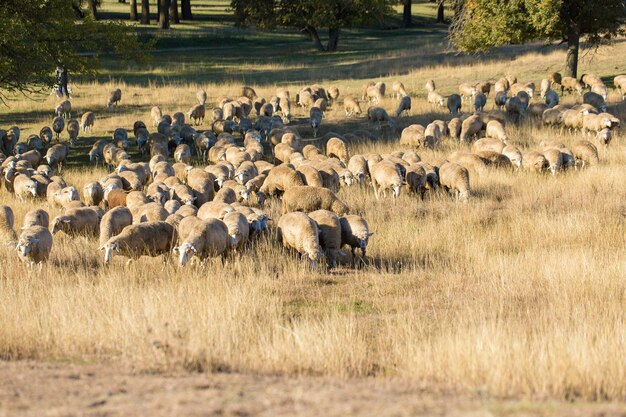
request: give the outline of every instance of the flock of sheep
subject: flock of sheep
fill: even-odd
[[[202,88],[196,94],[198,102],[187,113],[163,114],[159,107],[151,108],[151,133],[144,121],[135,122],[132,131],[139,154],[151,156],[149,162],[133,162],[127,151],[131,143],[126,128],[115,128],[111,140],[97,139],[89,153],[90,162],[106,164],[111,173],[84,186],[81,193],[62,178],[63,164],[81,132],[92,131],[96,118],[94,112],[85,112],[79,122],[71,118],[72,108],[69,99],[57,105],[52,125],[20,142],[20,128],[0,130],[3,187],[20,200],[45,201],[48,207],[62,207],[65,213],[50,220],[47,210],[35,208],[26,214],[20,236],[16,235],[14,214],[10,206],[0,206],[0,231],[14,243],[19,257],[31,266],[49,259],[55,233],[97,236],[107,264],[117,254],[136,260],[141,256],[176,255],[182,267],[195,258],[202,262],[209,258],[241,252],[271,228],[271,217],[262,209],[267,199],[281,199],[282,215],[275,224],[277,240],[315,264],[325,257],[329,266],[334,266],[343,247],[351,248],[353,266],[358,248],[364,258],[371,233],[366,220],[336,196],[340,187],[362,186],[369,182],[378,200],[390,194],[394,201],[404,189],[420,197],[441,187],[466,203],[471,196],[470,172],[479,174],[490,167],[557,173],[562,170],[596,164],[599,160],[596,144],[586,139],[577,140],[569,150],[562,142],[541,142],[538,149],[523,152],[509,142],[506,125],[532,117],[549,126],[595,134],[595,142],[607,146],[621,121],[606,111],[607,88],[599,77],[585,75],[579,80],[554,74],[542,81],[538,100],[532,102],[536,94],[534,82],[523,83],[510,76],[491,82],[460,84],[458,94],[440,96],[432,79],[425,84],[429,104],[448,108],[453,117],[450,121],[436,120],[426,126],[412,124],[402,130],[399,143],[403,150],[387,154],[351,155],[349,144],[357,138],[376,139],[365,130],[316,137],[328,108],[339,104],[339,88],[314,85],[301,89],[294,97],[294,106],[306,110],[314,139],[304,139],[295,126],[290,91],[280,87],[270,100],[258,96],[252,87],[243,87],[239,98],[220,97],[211,112],[211,128],[197,131],[206,118],[207,94]],[[399,81],[391,88],[398,104],[393,118],[380,104],[385,95],[385,84],[370,82],[363,87],[361,97],[349,96],[342,99],[346,117],[362,114],[361,104],[368,103],[367,116],[371,122],[395,128],[399,119],[411,111],[411,96]],[[423,162],[415,150],[436,147],[445,137],[472,144],[466,151],[455,151],[439,161]],[[556,88],[581,95],[584,103],[570,107],[560,105]],[[118,88],[108,96],[107,107],[117,106],[123,97]],[[626,75],[613,80],[623,97],[626,90]],[[484,111],[493,89],[494,110]],[[459,113],[463,106],[469,106],[474,112]],[[69,141],[59,141],[66,130]]]

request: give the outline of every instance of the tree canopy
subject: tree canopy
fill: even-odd
[[[270,29],[278,26],[298,28],[312,40],[321,51],[336,51],[338,44],[340,29],[362,26],[382,19],[391,12],[392,5],[397,3],[397,0],[302,0],[298,1],[288,0],[231,0],[231,6],[234,11],[237,22],[241,25],[256,25],[261,28]],[[321,27],[328,30],[328,41],[326,47],[322,43],[318,31]]]
[[[88,16],[82,19],[76,19],[75,4],[66,0],[3,0],[0,10],[0,48],[2,55],[0,62],[0,100],[5,101],[9,92],[35,92],[54,85],[54,68],[60,61],[71,73],[86,74],[93,74],[99,66],[99,54],[103,52],[114,52],[120,54],[122,59],[135,59],[143,57],[137,53],[141,48],[133,27],[117,22],[97,22]]]
[[[527,41],[543,39],[566,42],[568,46],[566,69],[567,75],[576,77],[579,45],[581,37],[594,46],[610,40],[623,32],[622,26],[626,13],[623,0],[605,0],[601,2],[591,0],[456,0],[456,11],[450,37],[453,44],[463,51],[484,51],[503,44],[519,44]]]

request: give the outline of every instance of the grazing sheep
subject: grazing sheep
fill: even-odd
[[[472,138],[477,136],[483,128],[483,122],[478,115],[472,115],[463,121],[460,136],[459,138],[461,142],[465,142]]]
[[[56,133],[56,137],[57,141],[59,141],[61,132],[64,130],[65,126],[65,122],[63,117],[59,116],[58,116],[53,119],[52,126],[53,131]]]
[[[477,93],[474,97],[474,103],[475,111],[478,112],[482,112],[487,102],[487,96],[483,93]]]
[[[163,221],[167,218],[169,214],[160,204],[155,202],[150,202],[152,203],[147,203],[135,209],[133,213],[133,224],[158,221]]]
[[[447,191],[453,191],[456,195],[458,200],[467,203],[469,199],[471,191],[470,189],[469,174],[466,168],[451,162],[444,162],[439,169],[439,177],[441,186]]]
[[[105,251],[104,262],[108,265],[115,255],[121,255],[126,256],[132,259],[139,259],[142,255],[154,257],[161,255],[168,255],[174,246],[177,239],[176,229],[171,225],[163,221],[156,221],[126,226],[121,233],[110,238],[100,249]]]
[[[121,233],[124,228],[132,224],[132,213],[127,207],[115,207],[104,214],[100,222],[99,245],[103,246],[110,238]]]
[[[551,76],[549,78],[552,84],[557,84],[561,85],[562,81],[562,77],[560,73],[556,72],[553,73],[549,75]]]
[[[346,116],[359,115],[363,112],[362,111],[358,100],[351,96],[349,96],[344,99],[344,108]]]
[[[314,138],[317,137],[317,132],[320,125],[323,117],[323,113],[321,109],[317,107],[312,107],[310,110],[310,124],[313,130],[313,134]]]
[[[600,95],[605,101],[608,95],[608,89],[606,85],[602,83],[603,84],[593,84],[590,91],[599,95]]]
[[[499,152],[488,150],[482,150],[475,153],[488,165],[497,168],[512,169],[512,164],[508,157],[504,155]]]
[[[502,92],[507,93],[510,87],[510,83],[507,79],[503,77],[498,80],[494,85],[494,90],[496,94]]]
[[[180,162],[186,164],[190,164],[191,162],[192,155],[191,154],[191,149],[189,145],[183,144],[179,144],[176,148],[174,152],[174,159],[176,162]]]
[[[183,268],[194,256],[203,261],[210,257],[223,256],[232,245],[227,226],[221,220],[215,219],[208,219],[204,220],[191,217],[186,217],[180,221],[179,228],[179,239],[180,245],[173,248],[173,253],[178,254],[179,258],[179,265]]]
[[[463,100],[467,99],[468,100],[473,99],[477,92],[475,86],[469,83],[464,83],[459,86],[459,91],[460,95]]]
[[[75,120],[71,119],[73,120],[68,121],[67,126],[67,130],[69,137],[69,141],[71,145],[75,145],[78,139],[78,135],[80,130],[79,123]]]
[[[54,236],[60,230],[70,236],[87,235],[93,236],[98,235],[100,219],[97,211],[89,207],[69,208],[64,215],[61,215],[54,218],[51,225],[51,232]]]
[[[369,86],[366,90],[366,96],[368,101],[372,102],[376,104],[380,102],[383,98],[385,93],[385,82],[378,82],[373,85]]]
[[[392,85],[393,97],[396,98],[401,98],[405,96],[409,96],[402,82],[396,81],[394,81]]]
[[[399,116],[403,114],[410,115],[411,105],[411,98],[407,95],[405,95],[401,97],[399,104],[396,110],[396,117],[401,117]]]
[[[386,122],[389,127],[395,128],[395,122],[387,113],[384,108],[378,107],[371,107],[367,109],[368,116],[368,120],[374,122],[378,122],[379,128],[382,127],[382,122]]]
[[[407,187],[410,191],[419,195],[423,199],[426,191],[426,187],[427,175],[425,169],[420,165],[410,165],[406,170],[405,178]]]
[[[480,151],[491,151],[501,153],[504,148],[506,144],[501,140],[497,138],[492,137],[488,137],[482,138],[476,141],[472,146],[472,152],[476,153]]]
[[[194,125],[198,125],[202,124],[205,116],[205,107],[203,104],[199,104],[194,106],[189,110],[187,115],[190,120],[193,121]]]
[[[328,94],[329,102],[332,103],[336,102],[339,97],[340,93],[338,87],[336,86],[330,86],[328,89]]]
[[[352,263],[354,267],[356,257],[355,253],[355,249],[359,248],[363,259],[366,255],[366,250],[369,242],[369,238],[375,234],[370,231],[367,221],[362,217],[358,215],[347,215],[339,218],[341,229],[341,240],[342,246],[349,246],[353,257]]]
[[[584,87],[576,78],[572,77],[563,77],[560,83],[561,85],[561,95],[563,95],[563,92],[566,91],[573,93],[574,91],[581,95],[583,94]]]
[[[45,147],[49,146],[52,140],[53,134],[52,130],[50,127],[46,126],[40,130],[39,135],[39,136]],[[63,130],[64,126],[61,126],[60,130],[59,128],[59,133]],[[63,121],[62,117],[60,120]]]
[[[545,97],[545,102],[548,107],[548,108],[552,108],[559,104],[559,97],[555,90],[550,90],[546,92]]]
[[[604,99],[601,95],[591,91],[584,93],[583,98],[583,103],[591,105],[602,112],[607,112],[607,107],[606,103]]]
[[[608,128],[606,128],[599,131],[596,135],[596,140],[604,146],[605,151],[612,139],[612,130]]]
[[[230,212],[224,215],[223,222],[226,226],[230,237],[230,243],[233,248],[240,248],[247,242],[249,235],[250,229],[247,218],[241,212],[233,211],[235,212]]]
[[[385,194],[387,189],[391,189],[394,203],[400,194],[401,188],[404,183],[402,174],[397,164],[384,160],[373,165],[370,170],[370,174],[373,188],[374,188],[376,199],[379,199],[380,195]]]
[[[255,91],[252,87],[247,86],[243,86],[241,90],[241,96],[246,97],[251,100],[254,100],[257,96],[256,92]]]
[[[584,120],[588,113],[587,109],[579,110],[570,109],[562,112],[559,118],[561,126],[561,130],[568,129],[572,131],[582,130],[584,126]]]
[[[532,172],[542,173],[546,170],[549,169],[550,165],[548,161],[543,154],[536,151],[530,151],[523,155],[522,165],[525,170]]]
[[[425,85],[425,89],[426,89],[428,93],[433,92],[436,90],[436,86],[434,81],[432,80],[428,80]]]
[[[447,97],[447,107],[450,112],[453,116],[455,116],[460,112],[462,105],[462,99],[460,95],[456,94],[453,94]]]
[[[510,161],[512,165],[518,169],[522,168],[522,163],[523,159],[521,151],[516,147],[512,145],[507,145],[502,149],[501,153],[507,157]]]
[[[447,157],[448,161],[453,162],[464,167],[469,171],[475,172],[476,174],[481,175],[487,171],[487,167],[485,161],[477,155],[470,153],[457,151],[452,153]]]
[[[56,106],[55,110],[55,114],[60,117],[61,116],[64,118],[70,118],[71,116],[71,103],[69,100],[65,100]]]
[[[236,202],[238,200],[237,193],[231,188],[227,187],[223,187],[216,193],[214,198],[213,201],[216,202],[223,202],[229,204]]]
[[[333,212],[326,210],[318,210],[308,214],[311,219],[316,223],[319,233],[319,243],[331,267],[335,267],[337,263],[337,256],[342,244],[342,231],[340,222],[338,216]]]
[[[28,263],[31,269],[35,264],[40,264],[48,259],[52,248],[53,241],[51,233],[45,228],[41,226],[32,226],[23,230],[19,237],[16,247],[19,259],[23,262]]]
[[[122,97],[122,93],[121,89],[117,88],[111,92],[107,101],[107,107],[112,107],[113,105],[118,106],[120,101]]]
[[[193,191],[188,185],[184,184],[178,184],[171,188],[171,193],[172,199],[178,200],[181,204],[194,205],[195,199]]]
[[[128,193],[127,192],[125,202],[125,206],[129,208],[129,210],[134,211],[144,205],[153,201],[141,191],[132,191]]]
[[[81,118],[80,127],[83,131],[85,133],[86,133],[88,129],[91,133],[93,131],[93,127],[95,120],[95,114],[92,112],[87,112],[83,114]]]
[[[590,166],[597,165],[599,162],[598,151],[595,145],[588,141],[584,140],[580,140],[575,142],[572,146],[572,152],[575,158],[575,166],[583,168],[588,165]]]
[[[37,191],[37,183],[32,179],[28,176],[23,174],[18,174],[13,181],[13,187],[15,195],[21,202],[29,198],[35,198],[38,196]]]
[[[599,132],[605,128],[612,129],[613,127],[612,120],[611,122],[613,116],[607,113],[597,114],[587,113],[583,113],[583,117],[582,130],[583,133],[594,132]]]
[[[14,229],[14,214],[11,207],[4,205],[0,205],[0,236],[2,236],[4,240],[10,244],[14,244],[17,238],[17,235]]]
[[[345,203],[338,199],[336,195],[330,190],[322,187],[304,186],[298,186],[287,189],[283,195],[282,204],[282,214],[297,211],[310,212],[315,210],[324,209],[332,211],[339,215],[342,215],[349,212],[349,208]]]
[[[527,114],[526,106],[522,100],[518,96],[514,96],[507,99],[505,106],[508,115],[512,117],[515,121],[519,121],[521,118],[525,118]]]
[[[320,171],[316,168],[310,165],[302,165],[298,167],[297,171],[302,177],[304,181],[305,185],[312,186],[323,187],[324,185]]]
[[[165,203],[164,208],[169,214],[170,215],[175,214],[180,207],[182,207],[181,203],[177,200],[170,200]]]
[[[198,88],[196,92],[196,97],[198,101],[199,105],[204,106],[206,103],[208,96],[207,98],[207,94],[205,90],[201,88]]]
[[[562,152],[556,148],[548,148],[550,149],[544,150],[543,155],[548,162],[548,166],[553,176],[555,176],[558,172],[562,170],[564,165],[563,156]]]
[[[278,241],[286,248],[290,248],[295,250],[301,254],[308,257],[311,262],[311,267],[316,268],[319,261],[322,256],[322,251],[319,242],[319,230],[314,220],[309,217],[306,213],[299,212],[285,213],[279,220],[278,225]]]
[[[500,111],[505,106],[508,99],[507,92],[505,91],[500,91],[496,93],[494,100],[496,106]]]
[[[54,145],[47,150],[45,157],[48,165],[56,169],[58,174],[60,173],[68,153],[68,145],[61,143]]]
[[[490,93],[492,85],[491,82],[487,81],[485,82],[480,82],[476,84],[476,91],[479,93],[484,93],[487,97]]]
[[[506,133],[504,126],[498,120],[492,120],[487,123],[486,128],[486,136],[490,138],[494,138],[499,140],[506,145],[508,139],[508,135]]]
[[[326,144],[326,155],[329,157],[334,157],[340,160],[345,164],[347,164],[349,160],[349,154],[348,147],[345,141],[337,137],[331,137]]]
[[[427,96],[427,100],[429,104],[436,105],[440,107],[444,107],[445,105],[445,98],[435,91],[430,91]]]
[[[104,190],[100,183],[96,182],[91,182],[86,184],[83,188],[83,195],[86,206],[97,206],[103,201],[104,197]]]
[[[41,209],[33,209],[26,213],[23,221],[23,225],[22,229],[26,229],[33,226],[41,226],[48,229],[49,225],[49,215],[45,210]]]

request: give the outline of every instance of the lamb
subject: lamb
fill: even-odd
[[[105,251],[104,262],[108,265],[115,255],[122,255],[137,260],[143,255],[155,257],[161,255],[168,255],[173,248],[177,239],[176,229],[171,225],[163,221],[156,221],[126,226],[121,233],[110,238],[105,244],[100,246],[100,249]]]
[[[202,124],[205,117],[205,107],[203,104],[199,104],[194,106],[188,111],[187,115],[188,117],[196,126]]]
[[[428,93],[433,92],[436,90],[435,82],[432,80],[428,80],[425,85],[425,89],[426,89]]]
[[[98,235],[100,219],[97,212],[93,209],[89,207],[67,209],[66,214],[55,217],[52,222],[51,228],[51,232],[53,235],[60,231],[62,231],[70,236],[87,235],[93,236]]]
[[[230,212],[224,215],[223,221],[227,228],[230,239],[231,246],[234,248],[241,248],[247,241],[249,236],[250,228],[247,218],[241,213],[235,210],[234,212]]]
[[[41,226],[48,229],[49,225],[49,215],[45,210],[41,209],[33,209],[26,213],[23,222],[23,230],[33,226]]]
[[[179,255],[179,265],[183,268],[195,255],[202,261],[209,257],[224,255],[227,249],[231,247],[231,242],[226,225],[221,220],[213,219],[204,220],[191,217],[186,217],[180,221],[179,228],[179,246],[174,247],[173,252]]]
[[[507,145],[502,149],[501,153],[507,157],[511,162],[512,165],[518,169],[522,168],[522,164],[523,158],[521,152],[518,148],[512,145]]]
[[[197,217],[201,219],[223,219],[226,214],[235,210],[231,205],[227,203],[214,201],[211,201],[204,204],[199,208],[197,213]]]
[[[324,209],[332,211],[339,215],[342,215],[349,212],[348,206],[343,202],[330,190],[326,188],[309,186],[298,186],[287,189],[283,195],[282,204],[282,214],[297,211],[310,212],[315,210]]]
[[[23,262],[27,262],[30,269],[36,264],[40,264],[46,261],[49,257],[52,247],[53,242],[51,233],[45,228],[41,226],[32,226],[23,230],[19,237],[16,247],[19,259]]]
[[[317,138],[317,132],[320,125],[323,117],[323,113],[321,109],[317,107],[312,107],[310,110],[310,124],[313,130],[313,136]]]
[[[411,165],[406,168],[406,172],[405,176],[406,184],[411,192],[418,194],[422,200],[425,194],[426,188],[427,175],[425,169],[420,165]]]
[[[575,163],[577,167],[579,166],[583,168],[588,165],[591,166],[599,164],[598,151],[595,145],[588,141],[584,140],[575,141],[572,147],[572,151],[575,158]]]
[[[290,248],[295,250],[301,254],[308,257],[311,262],[311,267],[316,268],[318,263],[322,256],[322,251],[319,242],[319,230],[315,221],[306,214],[301,212],[286,213],[279,219],[278,226],[278,239],[285,248]]]
[[[58,173],[60,173],[68,153],[68,148],[66,144],[61,143],[54,145],[47,150],[45,157],[48,165],[56,169]]]
[[[17,239],[17,235],[14,229],[14,214],[11,207],[4,205],[0,205],[0,236],[2,236],[5,241],[12,245]]]
[[[103,188],[100,183],[96,182],[91,182],[86,184],[83,188],[83,193],[85,204],[88,206],[97,206],[103,201],[104,197],[104,192]]]
[[[482,138],[476,141],[472,146],[472,152],[476,153],[480,151],[491,151],[501,153],[504,148],[506,144],[497,138],[489,137],[485,137],[487,138]]]
[[[191,148],[186,144],[181,144],[176,147],[176,148],[174,152],[174,160],[177,162],[181,162],[186,164],[190,164],[191,160]]]
[[[13,187],[15,195],[21,202],[29,198],[37,198],[37,183],[33,180],[27,175],[22,174],[18,174],[13,181]]]
[[[566,90],[571,93],[571,92],[576,91],[579,95],[583,94],[584,87],[576,78],[572,77],[563,77],[561,83],[561,95],[563,95],[563,92]]]
[[[155,106],[151,108],[151,118],[155,127],[159,125],[159,124],[163,119],[163,115],[161,109],[157,106]]]
[[[554,177],[558,171],[562,170],[564,165],[563,156],[560,150],[556,148],[549,148],[542,153],[548,163],[548,166]]]
[[[459,92],[462,99],[466,99],[468,100],[473,99],[477,92],[475,86],[469,83],[464,83],[459,86]]]
[[[492,138],[499,139],[502,143],[506,145],[508,139],[508,135],[506,133],[504,126],[498,120],[492,120],[487,123],[486,128],[486,136]]]
[[[111,92],[107,101],[107,107],[111,108],[114,104],[117,108],[122,97],[122,93],[121,89],[117,88]]]
[[[460,112],[462,105],[462,99],[460,95],[456,94],[453,94],[447,97],[447,107],[450,112],[453,116],[455,116]]]
[[[401,98],[405,96],[409,96],[402,82],[396,81],[394,81],[392,85],[392,89],[394,98]]]
[[[208,97],[206,91],[200,87],[199,87],[196,92],[196,97],[198,101],[199,105],[204,106],[206,103]]]
[[[385,91],[385,82],[377,82],[375,85],[369,86],[366,90],[366,96],[369,101],[377,104],[383,99]]]
[[[471,191],[470,189],[469,174],[466,168],[451,162],[446,162],[439,168],[439,177],[441,185],[445,190],[454,192],[457,196],[457,200],[467,203],[469,199]]]
[[[396,164],[390,161],[384,160],[373,165],[370,171],[371,180],[375,193],[376,199],[379,199],[381,193],[384,195],[387,189],[392,190],[392,195],[395,203],[396,199],[400,196],[401,187],[404,183],[402,174]]]
[[[587,92],[583,95],[583,103],[591,105],[602,112],[607,112],[607,107],[606,103],[604,99],[601,95],[591,91]]]
[[[445,103],[445,98],[435,91],[432,91],[428,92],[427,100],[429,104],[440,106],[438,107],[443,107],[445,106],[444,101]]]
[[[137,208],[133,213],[133,224],[157,221],[163,221],[167,218],[169,214],[160,204],[155,202],[150,202],[152,203],[147,203]]]
[[[374,122],[378,122],[379,128],[381,127],[383,122],[387,122],[388,126],[395,129],[395,122],[387,113],[384,108],[378,107],[371,107],[367,109],[368,116],[368,120]]]
[[[95,114],[92,112],[87,112],[83,114],[81,118],[80,127],[83,131],[85,133],[86,133],[88,129],[91,133],[93,131],[93,127],[95,120]]]
[[[360,249],[362,258],[365,258],[369,239],[374,233],[370,231],[367,221],[363,217],[356,215],[348,215],[339,218],[341,230],[341,242],[342,246],[349,246],[351,250],[353,260],[352,262],[354,266],[356,256],[355,251],[356,247]]]
[[[63,131],[65,127],[65,123],[64,118],[60,117],[62,116],[58,116],[53,119],[52,126],[53,131],[56,133],[56,137],[57,141],[59,141],[61,132]]]
[[[483,123],[481,119],[478,115],[472,115],[463,121],[461,130],[460,139],[461,142],[466,142],[471,138],[477,136],[483,128]]]
[[[268,197],[274,196],[284,192],[292,187],[305,185],[301,177],[292,166],[283,164],[271,169],[268,174],[259,192]]]
[[[67,124],[67,131],[69,136],[69,140],[71,145],[75,145],[77,141],[80,127],[79,128],[79,124],[77,121],[72,119]]]
[[[401,97],[399,104],[396,110],[396,117],[401,117],[399,116],[403,114],[410,115],[411,105],[411,98],[407,95],[405,95]]]
[[[68,100],[66,100],[57,105],[55,109],[55,113],[58,117],[63,116],[63,118],[70,118],[71,116],[71,102]]]
[[[337,86],[330,86],[328,89],[328,94],[329,102],[332,104],[338,100],[340,94],[339,90]],[[281,98],[282,102],[283,98]]]
[[[345,141],[337,137],[331,137],[326,144],[326,155],[329,157],[334,157],[340,160],[345,164],[347,164],[349,160],[349,154],[348,147]]]
[[[474,97],[474,103],[475,111],[478,112],[482,112],[487,102],[487,96],[483,93],[477,93]]]
[[[99,239],[99,243],[102,247],[112,237],[120,234],[125,227],[132,224],[132,213],[127,207],[116,207],[107,212],[101,219],[99,228],[100,230]]]

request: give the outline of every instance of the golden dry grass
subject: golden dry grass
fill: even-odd
[[[626,145],[621,134],[616,137],[599,166],[552,176],[496,171],[470,177],[475,196],[467,206],[439,193],[423,201],[404,193],[395,206],[389,201],[376,201],[371,188],[343,188],[338,194],[358,213],[366,217],[375,233],[370,242],[368,265],[360,269],[310,270],[278,247],[272,234],[242,255],[229,259],[224,267],[218,261],[182,270],[147,257],[127,267],[119,258],[105,268],[95,240],[56,235],[52,257],[40,272],[29,272],[9,247],[0,247],[0,358],[87,361],[120,360],[148,370],[178,369],[337,376],[403,376],[431,390],[446,389],[505,397],[611,400],[626,399],[626,310]],[[146,88],[114,83],[80,85],[72,104],[80,111],[97,110],[96,138],[121,125],[129,129],[137,118],[147,121],[150,107],[158,103],[165,112],[185,111],[194,103],[196,84]],[[400,79],[414,95],[411,122],[450,117],[426,104],[422,87],[427,79],[434,78],[443,93],[451,93],[461,81],[494,78],[509,72],[536,83],[564,59],[562,52],[545,56],[531,55],[491,65],[437,66],[386,79],[389,90],[393,79]],[[345,120],[341,109],[329,112],[323,126],[343,133],[362,126],[385,138],[379,142],[352,145],[351,153],[384,152],[401,149],[396,142],[399,132],[379,131],[364,120]],[[38,103],[21,99],[3,119],[8,126],[14,118],[27,134],[50,122],[53,98]],[[541,140],[556,139],[569,144],[581,137],[528,124],[509,128],[512,142],[524,149],[536,147]],[[621,45],[599,55],[587,68],[602,76],[618,70],[607,65],[626,48]],[[67,171],[66,180],[77,187],[104,174],[102,169],[81,168]],[[18,225],[32,203],[20,203],[3,189],[0,202],[14,208]],[[437,161],[460,146],[447,139],[438,150],[419,152],[424,160]],[[221,95],[237,96],[238,85],[204,85],[212,102]],[[104,110],[107,92],[117,85],[125,92],[120,109]],[[362,80],[341,80],[342,93],[359,94]],[[256,91],[269,99],[275,86],[265,86]],[[279,204],[268,207],[275,221],[279,216]],[[382,104],[391,111],[396,103],[389,98]],[[611,108],[624,118],[624,105]],[[310,138],[310,128],[300,129]]]

